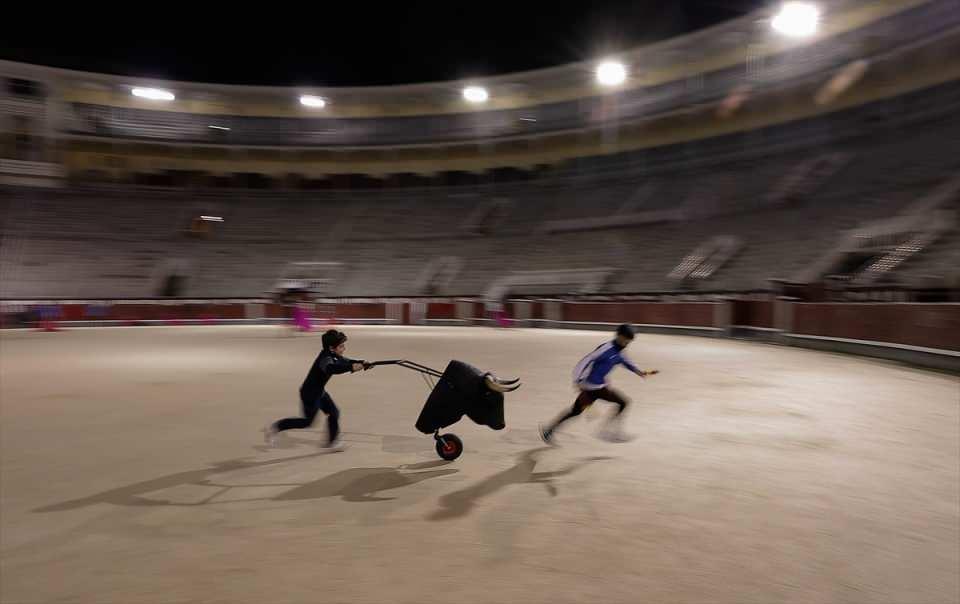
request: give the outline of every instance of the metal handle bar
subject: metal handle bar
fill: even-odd
[[[368,366],[395,365],[435,377],[442,377],[442,372],[436,370],[431,368],[411,361],[400,359],[394,360],[384,360],[367,363]]]

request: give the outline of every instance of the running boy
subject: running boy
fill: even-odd
[[[639,369],[625,356],[624,351],[634,338],[634,330],[630,324],[622,324],[617,328],[615,338],[599,346],[581,360],[576,366],[573,374],[574,384],[580,392],[571,409],[557,418],[550,426],[540,428],[541,436],[545,443],[552,444],[553,433],[564,422],[579,415],[598,399],[614,403],[619,407],[601,434],[603,438],[615,442],[625,442],[630,438],[622,433],[620,422],[624,411],[629,402],[622,394],[607,385],[606,378],[615,366],[621,364],[634,373],[642,377],[657,374],[658,370],[644,371]]]
[[[343,449],[339,439],[339,409],[324,388],[332,375],[369,369],[371,365],[361,360],[354,360],[342,356],[346,349],[347,335],[331,328],[322,335],[323,349],[312,365],[300,389],[303,417],[293,417],[282,419],[268,426],[264,431],[264,436],[268,445],[275,447],[278,433],[290,429],[302,429],[310,427],[320,411],[327,415],[328,440],[325,448],[331,451],[339,451]]]

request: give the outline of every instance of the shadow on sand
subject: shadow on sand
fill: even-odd
[[[524,484],[543,484],[551,496],[558,494],[553,482],[556,478],[568,475],[584,465],[594,462],[615,459],[611,457],[599,456],[580,459],[559,470],[547,472],[534,472],[538,455],[552,447],[539,447],[520,453],[518,462],[513,466],[489,477],[472,486],[442,496],[439,501],[439,508],[428,515],[428,520],[448,520],[464,516],[470,513],[480,499],[487,497],[511,485]]]
[[[327,455],[322,451],[309,454],[265,461],[229,460],[215,463],[206,468],[176,473],[102,492],[94,495],[37,508],[34,513],[45,513],[72,510],[101,503],[107,503],[123,506],[171,506],[186,507],[221,503],[216,498],[235,488],[266,487],[290,487],[290,489],[273,496],[244,499],[230,499],[229,503],[270,500],[275,501],[304,500],[327,497],[339,497],[348,502],[362,502],[385,501],[393,498],[376,496],[379,492],[397,489],[430,479],[456,473],[455,469],[426,470],[449,464],[441,460],[393,467],[357,468],[341,471],[308,483],[222,484],[211,480],[214,475],[259,468]],[[164,499],[160,491],[183,486],[206,487],[217,491],[200,501],[181,503]]]
[[[338,497],[347,502],[370,502],[392,500],[396,497],[377,497],[376,493],[405,487],[429,479],[456,473],[456,469],[442,469],[409,473],[400,470],[423,469],[452,463],[440,460],[398,467],[355,468],[341,471],[283,493],[273,498],[280,501],[314,499],[328,497]]]

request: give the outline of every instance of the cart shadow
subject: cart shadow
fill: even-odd
[[[415,464],[410,466],[362,468],[355,468],[338,472],[278,495],[272,500],[281,501],[316,499],[330,497],[338,497],[347,502],[368,502],[389,501],[397,498],[377,496],[381,492],[403,488],[427,480],[457,473],[457,469],[445,469],[407,473],[400,469],[411,469],[422,464]],[[426,462],[433,465],[437,462]]]
[[[518,462],[513,466],[489,477],[474,485],[442,496],[439,500],[439,508],[427,515],[427,520],[447,520],[465,516],[471,512],[481,498],[487,497],[511,485],[536,483],[543,484],[551,496],[556,496],[557,492],[556,487],[553,483],[554,479],[571,474],[588,463],[616,459],[608,456],[598,456],[583,458],[559,470],[547,472],[535,472],[538,454],[553,448],[551,447],[540,447],[520,453]]]
[[[325,451],[264,461],[250,461],[242,458],[217,462],[205,468],[180,472],[105,491],[86,497],[66,501],[33,509],[34,514],[67,511],[103,503],[121,506],[144,507],[162,506],[175,507],[188,507],[245,501],[287,501],[339,496],[345,501],[356,502],[385,501],[393,498],[375,497],[378,492],[409,486],[428,479],[456,473],[454,469],[429,470],[450,463],[441,461],[401,465],[396,467],[358,468],[342,471],[308,483],[291,483],[221,484],[211,479],[218,474],[254,469],[327,455]],[[187,503],[171,501],[150,494],[182,486],[203,487],[216,491],[201,501]],[[224,502],[216,501],[217,497],[235,488],[291,488],[277,495],[244,499],[234,499]]]

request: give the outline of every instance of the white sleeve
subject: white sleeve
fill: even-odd
[[[606,344],[599,346],[578,362],[573,371],[573,380],[575,384],[580,383],[588,377],[594,362],[606,349]]]

